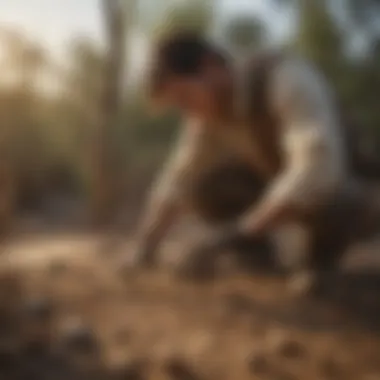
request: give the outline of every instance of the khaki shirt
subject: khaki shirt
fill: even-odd
[[[280,117],[281,123],[279,132],[284,163],[283,170],[269,185],[268,190],[264,197],[266,203],[275,206],[287,203],[304,208],[317,207],[330,199],[346,181],[347,173],[345,155],[342,136],[333,97],[325,79],[307,62],[297,59],[289,59],[284,61],[275,69],[270,86],[270,95],[273,111]],[[244,126],[222,126],[218,128],[203,128],[194,120],[189,120],[183,131],[174,153],[166,165],[153,191],[154,202],[183,202],[186,198],[186,192],[199,175],[220,160],[221,155],[238,155],[253,163],[256,159],[257,150],[254,142]]]

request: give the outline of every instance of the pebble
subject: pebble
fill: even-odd
[[[146,367],[147,367],[145,362],[141,360],[130,360],[125,362],[121,365],[112,371],[112,377],[111,375],[112,380],[142,380],[146,379]]]
[[[195,373],[190,367],[189,365],[182,360],[177,358],[171,358],[173,359],[168,359],[164,366],[165,371],[168,376],[171,380],[201,380],[200,376]]]
[[[53,306],[48,298],[38,296],[34,298],[28,299],[23,306],[23,311],[25,316],[35,321],[44,322],[48,320],[52,317],[53,310]]]
[[[267,357],[263,354],[259,354],[255,353],[248,358],[248,369],[251,374],[258,376],[262,376],[266,375],[270,373],[271,367],[270,363]]]
[[[73,319],[67,322],[63,329],[62,334],[61,342],[64,349],[80,353],[92,353],[98,349],[98,343],[96,337],[92,329],[80,320]]]

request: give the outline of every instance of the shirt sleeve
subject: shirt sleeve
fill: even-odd
[[[200,128],[197,120],[186,120],[183,130],[176,147],[163,168],[152,188],[150,198],[151,207],[158,207],[165,204],[179,204],[183,203],[183,198],[184,192],[192,176],[193,171],[196,170],[197,157],[202,137]]]
[[[193,159],[197,154],[200,139],[198,125],[185,125],[182,133],[175,149],[156,181],[153,185],[149,194],[147,204],[144,210],[139,231],[140,240],[144,246],[156,249],[165,234],[175,220],[186,208],[183,193],[188,183],[191,172],[195,169],[193,163]],[[185,123],[197,123],[189,120]]]
[[[310,65],[306,62],[300,61],[287,61],[274,75],[271,91],[274,110],[281,120],[281,126],[280,130],[285,164],[283,170],[273,182],[269,188],[264,203],[270,207],[292,206],[306,208],[320,205],[335,191],[343,179],[345,171],[345,166],[342,141],[342,136],[340,132],[333,98],[322,76]]]

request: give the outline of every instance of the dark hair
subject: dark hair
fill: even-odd
[[[160,87],[170,75],[186,75],[184,76],[196,75],[201,69],[206,55],[210,56],[217,61],[221,63],[225,63],[225,58],[223,54],[216,49],[206,38],[199,34],[192,32],[181,32],[169,36],[158,42],[155,48],[152,65],[150,83],[152,90],[159,90]]]
[[[158,43],[156,54],[157,64],[166,68],[166,70],[174,74],[183,75],[187,75],[196,74],[200,69],[205,54],[212,53],[214,49],[204,37],[195,33],[185,32],[181,32],[170,36]]]

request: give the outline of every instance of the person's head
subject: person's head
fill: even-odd
[[[172,35],[159,42],[155,48],[151,64],[151,71],[148,80],[149,93],[153,102],[179,108],[183,111],[197,114],[206,117],[212,117],[222,105],[224,95],[228,90],[230,83],[228,64],[228,57],[215,46],[203,37],[193,33],[185,32]]]

